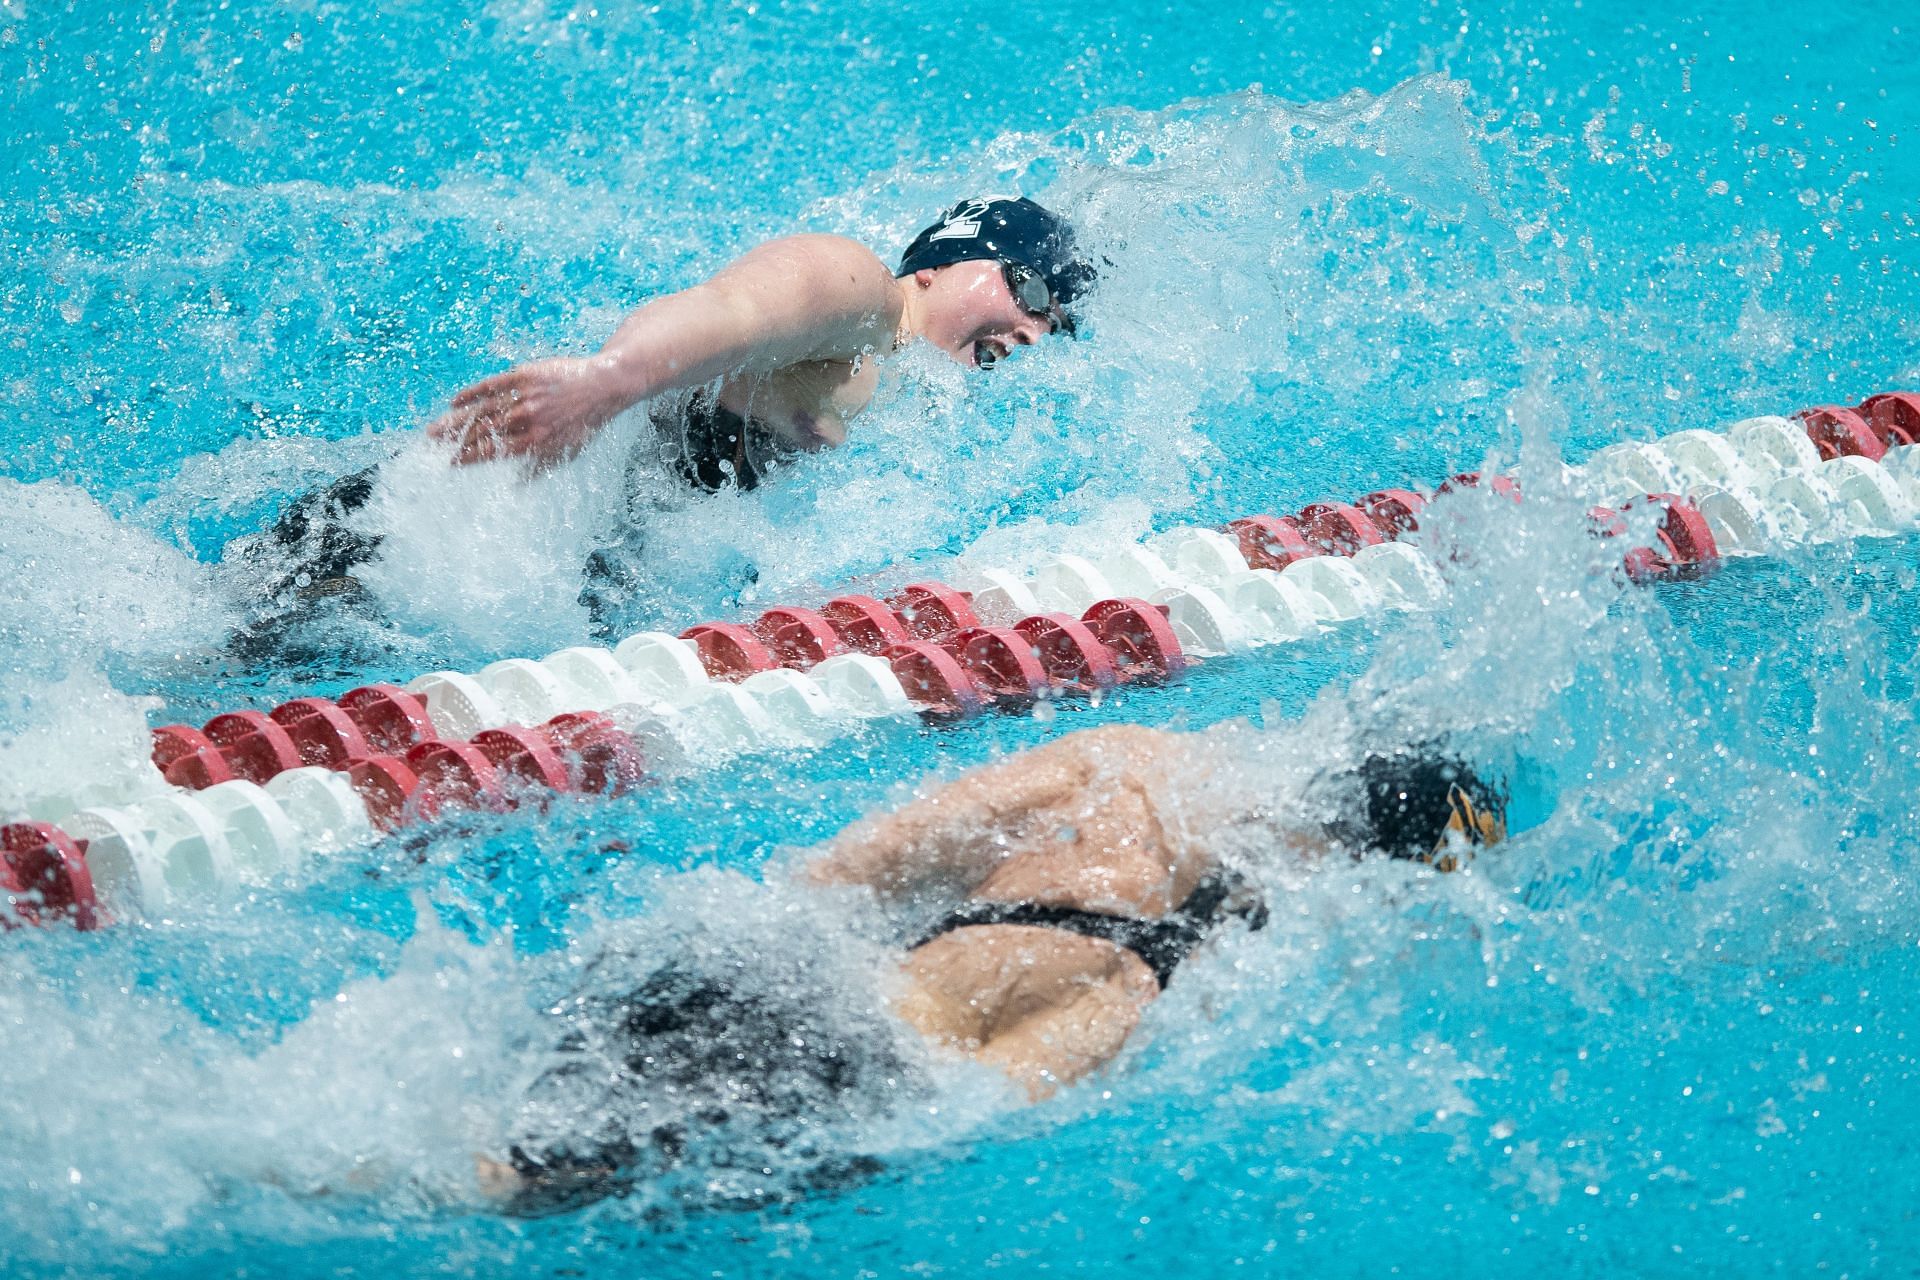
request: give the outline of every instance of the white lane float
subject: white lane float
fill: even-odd
[[[212,808],[193,794],[182,791],[152,796],[125,808],[98,807],[80,810],[63,825],[70,835],[88,842],[86,855],[96,891],[109,909],[120,915],[155,914],[181,899],[204,899],[231,888],[238,880],[233,854],[223,824]]]
[[[1146,544],[1175,572],[1191,582],[1210,587],[1217,587],[1249,568],[1236,539],[1217,529],[1195,526],[1178,526],[1149,538]]]
[[[1127,593],[1117,589],[1104,573],[1089,560],[1072,554],[1063,554],[1045,558],[1036,564],[1032,579],[1031,598],[1039,606],[1034,612],[1064,612],[1078,617],[1098,601]]]
[[[1196,583],[1161,590],[1149,597],[1150,603],[1162,606],[1184,652],[1197,657],[1223,656],[1255,648],[1254,632],[1225,599],[1211,588]]]
[[[691,642],[663,632],[642,632],[621,642],[613,651],[613,656],[635,685],[639,701],[644,704],[674,704],[711,680],[696,648]]]
[[[1818,450],[1803,427],[1787,418],[1769,415],[1744,420],[1733,425],[1726,433],[1729,443],[1760,480],[1792,472],[1812,470],[1821,460]]]
[[[1244,571],[1220,585],[1221,591],[1257,645],[1277,644],[1301,640],[1320,631],[1320,613],[1315,604],[1315,598],[1296,582],[1271,569],[1253,569]]]
[[[1689,490],[1708,486],[1735,491],[1751,489],[1757,478],[1753,469],[1724,435],[1701,429],[1688,429],[1660,438],[1656,446],[1675,474]]]
[[[309,766],[280,773],[263,785],[267,793],[274,798],[299,835],[299,843],[308,853],[334,853],[371,841],[374,831],[365,804],[344,773],[318,766]]]

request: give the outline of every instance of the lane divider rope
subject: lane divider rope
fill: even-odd
[[[630,637],[612,650],[574,646],[537,660],[507,657],[471,674],[449,671],[287,703],[154,730],[152,786],[118,804],[45,802],[47,819],[0,826],[0,925],[66,920],[83,929],[243,884],[266,883],[402,825],[460,808],[507,809],[558,794],[623,792],[658,771],[702,766],[749,749],[824,742],[866,721],[917,714],[937,722],[1064,697],[1096,697],[1123,684],[1177,680],[1192,663],[1302,638],[1381,610],[1440,608],[1448,588],[1425,553],[1407,541],[1429,499],[1390,488],[1348,503],[1318,502],[1291,516],[1251,516],[1218,528],[1174,527],[1135,545],[1045,557],[1024,574],[984,568],[963,586],[914,582],[885,600],[850,593],[814,609],[776,606],[749,623],[715,622]],[[1589,516],[1595,537],[1623,537],[1635,508],[1659,509],[1653,543],[1624,550],[1623,569],[1638,581],[1699,572],[1724,556],[1758,555],[1806,542],[1894,534],[1914,527],[1920,491],[1920,396],[1890,392],[1851,408],[1827,406],[1603,449],[1568,474],[1600,499]],[[1521,502],[1511,478],[1463,473],[1440,484],[1435,495],[1475,487]]]

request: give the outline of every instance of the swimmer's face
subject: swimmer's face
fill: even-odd
[[[1021,346],[1031,345],[1056,330],[1056,316],[1030,313],[1013,294],[1000,262],[980,259],[915,272],[914,283],[922,291],[923,313],[921,336],[968,367],[988,367]]]

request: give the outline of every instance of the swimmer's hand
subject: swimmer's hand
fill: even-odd
[[[527,457],[543,468],[575,456],[600,428],[635,401],[622,387],[613,366],[603,358],[558,357],[526,363],[474,384],[454,396],[449,411],[427,427],[430,437],[456,445],[454,463],[461,465],[514,457]]]
[[[479,1190],[484,1198],[497,1204],[503,1204],[511,1201],[526,1190],[529,1184],[527,1179],[509,1164],[477,1154],[473,1157]]]

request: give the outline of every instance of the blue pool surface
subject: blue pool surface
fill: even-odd
[[[939,729],[906,723],[541,812],[449,820],[248,893],[113,930],[0,932],[0,1275],[99,1276],[1260,1274],[1901,1275],[1920,1269],[1913,1045],[1920,1042],[1916,688],[1920,539],[1823,546],[1642,590],[1606,572],[1553,468],[1615,441],[1920,386],[1920,23],[1886,7],[1408,2],[1364,7],[697,3],[634,8],[510,0],[480,6],[182,3],[143,9],[0,0],[0,253],[0,819],[50,779],[95,777],[154,724],[583,642],[578,558],[624,504],[633,421],[553,475],[416,473],[372,584],[388,612],[316,660],[244,664],[221,653],[247,582],[224,552],[305,488],[399,451],[456,388],[523,357],[593,349],[628,309],[786,231],[839,231],[888,255],[958,196],[1017,189],[1070,212],[1109,265],[1082,342],[1046,344],[979,378],[910,351],[842,451],[805,460],[763,490],[682,501],[652,514],[637,625],[671,628],[1058,549],[1496,467],[1522,477],[1527,506],[1460,500],[1429,533],[1453,580],[1456,606],[1203,665],[1181,684]],[[796,852],[935,776],[1114,720],[1241,735],[1248,764],[1219,785],[1252,789],[1351,730],[1454,738],[1511,778],[1521,836],[1459,877],[1367,863],[1261,867],[1275,923],[1197,953],[1113,1067],[1031,1109],[979,1074],[946,1068],[917,1110],[820,1130],[829,1149],[878,1163],[858,1186],[804,1196],[779,1154],[707,1152],[672,1183],[553,1221],[509,1222],[476,1203],[470,1155],[497,1145],[549,1035],[539,1017],[608,952],[641,967],[692,948],[871,989],[880,965],[871,914],[787,883]],[[751,1183],[757,1208],[702,1208],[703,1193]]]

